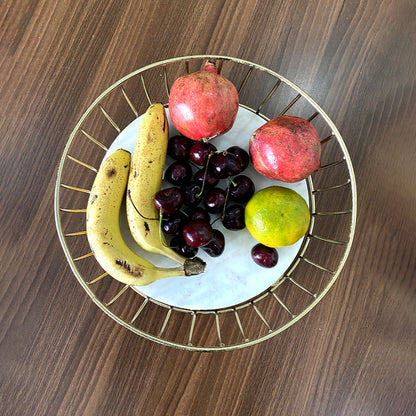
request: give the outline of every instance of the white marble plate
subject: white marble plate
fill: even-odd
[[[278,264],[270,269],[263,268],[255,264],[250,255],[251,248],[257,243],[251,236],[247,230],[233,231],[225,229],[218,220],[213,226],[224,233],[226,242],[223,254],[216,258],[210,257],[200,249],[198,254],[207,264],[205,272],[201,275],[189,277],[174,277],[157,281],[147,286],[135,288],[139,293],[175,307],[197,310],[212,310],[229,307],[251,299],[268,288],[282,276],[295,258],[301,246],[302,239],[290,246],[278,249],[279,259]],[[224,150],[232,145],[238,145],[248,151],[249,138],[254,131],[265,122],[261,117],[241,107],[233,127],[229,132],[212,140],[213,144],[220,150]],[[306,181],[301,181],[293,184],[285,183],[268,179],[257,173],[250,165],[243,173],[251,178],[254,182],[257,190],[272,185],[277,185],[289,187],[297,192],[309,203],[309,196]],[[116,149],[121,148],[133,152],[138,129],[142,115],[125,128],[117,137],[107,152],[106,157]],[[134,251],[156,264],[165,267],[171,267],[177,265],[172,260],[144,252],[133,240],[128,228],[126,216],[122,214],[121,219],[122,230],[125,240]],[[170,138],[178,133],[169,120]],[[224,179],[219,185],[226,189],[227,183]],[[164,183],[164,188],[172,185]],[[172,161],[168,156],[167,164]]]

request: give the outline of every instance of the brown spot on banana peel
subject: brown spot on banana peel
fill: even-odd
[[[114,167],[110,167],[112,168],[109,168],[106,172],[107,177],[110,178],[116,175],[117,173],[116,169]]]
[[[121,260],[117,259],[116,258],[115,263],[123,268],[135,277],[142,277],[144,272],[142,268],[136,267],[131,266],[126,260]]]

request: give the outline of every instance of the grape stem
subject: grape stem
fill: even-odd
[[[179,211],[183,214],[188,218],[189,218],[189,214],[185,211],[183,209],[179,209]]]
[[[195,196],[197,198],[199,198],[203,193],[205,185],[207,172],[209,164],[209,162],[211,158],[214,154],[219,153],[219,151],[210,151],[209,156],[208,154],[207,160],[205,166],[203,181],[201,189]]]
[[[228,177],[228,178],[230,182],[233,186],[238,186],[236,184],[231,177]]]
[[[225,200],[223,210],[221,217],[221,221],[223,221],[225,217],[225,213],[228,201],[229,194],[230,190],[231,184],[235,184],[234,183],[230,177],[228,177],[229,181],[227,188]]]
[[[165,247],[169,248],[169,246],[166,241],[163,235],[162,230],[162,218],[163,214],[162,209],[159,213],[159,228],[158,226],[159,232],[159,237],[162,245]]]

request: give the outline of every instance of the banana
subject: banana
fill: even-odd
[[[87,236],[90,246],[98,262],[104,270],[114,278],[127,285],[143,286],[164,278],[197,274],[203,271],[205,265],[202,261],[198,266],[196,262],[186,262],[181,266],[170,268],[157,267],[131,250],[125,242],[122,236],[120,226],[120,212],[126,189],[129,172],[131,155],[127,150],[119,149],[110,155],[103,163],[99,169],[92,187],[88,201],[86,222]]]
[[[166,158],[169,135],[169,128],[166,113],[162,104],[157,103],[150,106],[144,115],[139,127],[132,158],[129,178],[127,188],[126,208],[129,227],[135,241],[146,251],[166,256],[182,265],[186,259],[168,247],[160,230],[159,212],[154,205],[153,198],[154,194],[161,189],[162,177]]]

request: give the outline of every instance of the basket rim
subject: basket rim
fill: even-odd
[[[295,84],[280,74],[266,67],[247,60],[229,56],[204,54],[205,55],[189,55],[170,58],[152,63],[133,71],[119,79],[103,91],[87,108],[81,116],[72,131],[65,145],[57,170],[54,197],[54,213],[57,232],[62,248],[72,271],[81,285],[96,305],[119,324],[135,333],[155,342],[172,347],[186,350],[203,352],[214,351],[226,351],[238,349],[254,345],[271,338],[287,329],[311,311],[322,299],[333,285],[343,269],[350,252],[355,234],[357,215],[357,190],[355,176],[351,159],[348,151],[339,131],[328,115],[311,97]],[[350,177],[351,195],[351,222],[348,241],[343,254],[336,270],[325,287],[305,309],[283,325],[276,329],[260,337],[237,344],[205,346],[178,343],[149,334],[128,323],[107,308],[105,304],[98,299],[80,274],[72,257],[65,240],[60,217],[60,193],[63,168],[71,145],[77,133],[84,122],[101,101],[110,93],[131,78],[156,67],[164,66],[182,61],[188,61],[197,59],[216,59],[226,61],[230,61],[254,68],[267,73],[283,82],[296,91],[316,109],[331,129],[343,153]],[[217,314],[222,312],[214,309],[200,311],[195,309],[186,312],[192,314]],[[170,305],[157,301],[158,305],[167,308],[172,308]],[[184,309],[173,307],[174,309],[186,313]],[[229,311],[234,308],[224,308]]]

